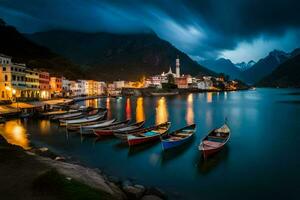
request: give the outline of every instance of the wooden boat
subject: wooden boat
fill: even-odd
[[[166,150],[172,148],[177,147],[187,142],[193,137],[196,130],[196,124],[192,124],[182,128],[170,133],[165,135],[166,136],[161,137],[162,146],[164,150]]]
[[[83,116],[83,113],[81,112],[76,112],[72,113],[65,114],[54,116],[50,119],[53,120],[64,120],[73,119],[77,117],[78,117],[78,118]]]
[[[86,116],[78,119],[66,120],[59,120],[60,122],[60,126],[66,126],[72,124],[70,125],[75,124],[79,124],[86,125],[85,123],[96,121],[98,121],[102,119],[106,116],[106,112],[102,112],[104,113],[99,113],[95,115],[91,116],[87,116],[86,118]]]
[[[159,139],[160,137],[168,131],[171,125],[171,123],[169,122],[165,122],[167,123],[160,124],[156,126],[157,127],[153,129],[148,131],[137,133],[139,134],[131,134],[127,135],[127,141],[129,146],[139,145],[140,144],[145,143],[152,142]]]
[[[114,124],[108,127],[100,129],[95,129],[93,130],[95,135],[100,136],[106,136],[113,135],[114,131],[128,127],[139,127],[144,124],[144,120],[143,122],[136,123],[129,125],[128,124],[130,120],[126,120],[126,121],[121,122],[117,124],[117,123]]]
[[[125,127],[124,128],[120,128],[113,131],[113,135],[118,138],[122,140],[126,140],[127,142],[127,136],[128,134],[132,134],[136,133],[141,132],[146,129],[141,128],[144,126],[145,121],[142,121]],[[147,128],[148,129],[155,128],[155,126]]]
[[[203,139],[202,140],[199,146],[199,149],[202,153],[204,158],[206,158],[216,153],[221,150],[228,141],[229,141],[230,137],[230,130],[226,123],[224,125],[219,128],[213,130]]]
[[[68,110],[70,111],[62,110],[54,110],[56,111],[43,112],[39,114],[43,117],[49,117],[59,115],[67,114],[71,113],[80,112],[77,110]]]
[[[92,125],[84,125],[80,126],[80,132],[83,133],[81,132],[91,131],[96,128],[103,128],[109,126],[115,122],[116,120],[117,119],[113,119],[109,120],[99,121],[100,122]]]

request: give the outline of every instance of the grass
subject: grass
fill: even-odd
[[[36,192],[41,193],[45,195],[50,194],[57,196],[59,199],[72,200],[92,200],[96,199],[103,200],[113,199],[111,195],[90,187],[75,180],[69,180],[65,177],[57,172],[55,169],[51,169],[39,176],[34,180],[33,187]]]

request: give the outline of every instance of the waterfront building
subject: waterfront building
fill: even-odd
[[[50,76],[50,86],[51,96],[62,96],[62,77],[56,77],[52,76],[51,78]]]
[[[114,81],[113,84],[114,84],[114,88],[117,89],[121,89],[125,87],[125,81]]]
[[[40,71],[38,72],[39,74],[39,82],[40,98],[43,99],[49,99],[51,97],[50,92],[50,76],[49,72],[47,72],[43,70],[44,71]]]
[[[70,81],[64,77],[62,77],[62,96],[70,96],[71,91],[70,90]]]
[[[213,87],[213,81],[211,79],[205,78],[204,80],[204,78],[201,80],[199,80],[197,86],[198,84],[198,89],[207,90],[212,89]]]
[[[26,89],[25,92],[25,97],[30,98],[39,98],[39,74],[37,70],[36,69],[26,68],[25,73],[26,78],[25,76]]]
[[[182,76],[180,77],[175,79],[175,84],[176,84],[178,88],[183,89],[189,88],[188,87],[188,76]]]
[[[85,80],[79,80],[77,81],[78,87],[78,94],[81,96],[87,95],[86,86],[87,88],[87,81]]]
[[[0,75],[1,73],[0,80],[0,99],[3,100],[13,100],[17,97],[25,96],[24,95],[24,90],[26,89],[25,78],[25,71],[26,67],[24,64],[20,64],[12,63],[11,61],[11,57],[6,55],[0,54]]]

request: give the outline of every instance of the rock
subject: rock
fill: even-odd
[[[122,182],[122,187],[131,186],[133,185],[131,181],[127,180],[126,180]]]
[[[138,186],[139,187],[131,186],[127,186],[123,187],[124,192],[127,194],[129,199],[140,199],[143,195],[145,191],[145,189],[142,185],[142,187]]]
[[[65,178],[69,181],[73,180],[71,179],[73,178],[67,177]]]
[[[161,200],[163,199],[159,197],[154,195],[146,195],[142,197],[141,200]]]
[[[44,152],[48,151],[48,148],[47,147],[43,147],[41,148],[38,149],[42,152]]]
[[[65,161],[65,158],[63,157],[58,156],[54,158],[56,159],[54,160],[61,161]]]
[[[114,176],[109,176],[108,179],[109,181],[114,183],[119,184],[121,182],[119,178]]]
[[[147,189],[146,194],[149,195],[153,195],[159,197],[163,199],[167,199],[167,194],[166,196],[165,192],[158,188],[154,187],[151,187]]]
[[[116,200],[123,200],[127,199],[127,196],[125,194],[115,183],[109,182],[108,184],[112,190],[113,192],[113,196],[114,196]]]

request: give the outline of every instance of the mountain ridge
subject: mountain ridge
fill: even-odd
[[[72,61],[81,65],[81,69],[84,73],[89,74],[92,79],[100,78],[106,80],[114,80],[118,79],[135,80],[143,76],[156,75],[168,70],[171,65],[175,70],[175,60],[178,54],[181,62],[181,71],[183,74],[200,75],[214,75],[215,73],[194,61],[186,54],[176,48],[168,42],[159,38],[156,34],[149,33],[135,34],[119,34],[102,32],[92,33],[88,33],[60,30],[53,30],[24,35],[29,39],[46,47],[59,54],[64,56]]]

